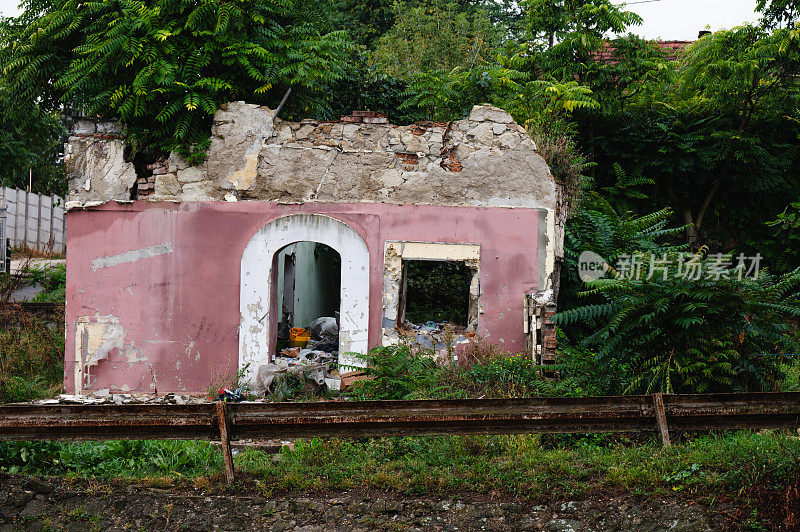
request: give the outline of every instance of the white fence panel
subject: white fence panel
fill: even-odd
[[[11,246],[24,246],[42,251],[50,251],[58,253],[65,253],[65,222],[64,199],[55,195],[50,196],[31,193],[21,190],[5,187],[0,187],[0,206],[6,206],[6,215],[5,226],[7,238],[11,241]]]

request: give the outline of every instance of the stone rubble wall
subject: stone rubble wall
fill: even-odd
[[[133,164],[125,160],[125,143],[118,124],[79,119],[74,126],[65,148],[64,165],[69,184],[67,208],[79,205],[87,207],[102,204],[111,200],[127,201],[131,199],[131,190],[136,183],[137,175]]]
[[[554,180],[530,137],[505,111],[487,105],[474,107],[467,119],[445,123],[431,122],[401,126],[391,125],[377,113],[359,112],[338,122],[273,120],[273,110],[239,101],[224,105],[215,116],[207,158],[203,165],[190,166],[176,153],[151,165],[152,175],[137,177],[132,164],[123,160],[124,144],[115,125],[79,120],[68,142],[66,163],[70,186],[68,207],[90,206],[105,202],[138,199],[173,202],[258,200],[284,203],[323,202],[376,202],[407,204],[541,208],[555,211],[557,198]]]

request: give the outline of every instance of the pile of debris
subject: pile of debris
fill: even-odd
[[[429,321],[424,324],[415,324],[408,322],[404,323],[402,328],[398,328],[398,335],[405,339],[406,343],[420,349],[431,350],[435,353],[436,359],[441,363],[450,363],[457,360],[458,346],[468,344],[475,339],[475,333],[468,333],[464,327],[447,322],[437,322]]]
[[[129,404],[201,404],[210,402],[204,397],[173,393],[169,393],[162,395],[139,393],[111,393],[109,389],[103,389],[89,395],[67,394],[61,394],[54,398],[34,401],[34,404],[80,404],[84,405],[105,404],[114,404],[118,405]]]
[[[283,349],[278,353],[273,362],[259,367],[253,388],[253,392],[258,396],[265,396],[273,392],[278,381],[287,375],[302,377],[312,382],[320,389],[325,388],[336,391],[341,389],[341,376],[338,371],[339,326],[335,317],[322,317],[313,321],[308,327],[310,338],[304,347],[291,347]]]

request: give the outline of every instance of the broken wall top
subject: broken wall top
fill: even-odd
[[[339,122],[273,120],[273,110],[242,102],[233,102],[223,106],[215,115],[210,145],[204,165],[190,166],[174,152],[167,160],[152,165],[153,176],[137,176],[132,163],[124,160],[124,140],[113,125],[79,120],[68,141],[65,162],[69,183],[68,208],[135,199],[182,202],[225,200],[229,201],[254,200],[288,203],[317,202],[369,202],[496,207],[556,208],[555,184],[547,166],[524,129],[503,110],[489,106],[475,106],[467,119],[444,123],[423,123],[401,126],[386,123],[386,119],[364,111]]]

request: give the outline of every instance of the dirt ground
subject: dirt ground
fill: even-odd
[[[232,493],[207,493],[189,488],[170,490],[134,485],[111,485],[100,482],[70,481],[0,475],[0,532],[56,530],[77,531],[101,530],[164,531],[174,530],[231,531],[239,530],[312,531],[345,530],[527,530],[565,531],[580,530],[699,531],[728,529],[731,525],[731,504],[717,501],[713,507],[680,498],[651,498],[627,496],[595,497],[590,500],[535,502],[497,497],[408,496],[379,492],[355,492],[265,497]]]

